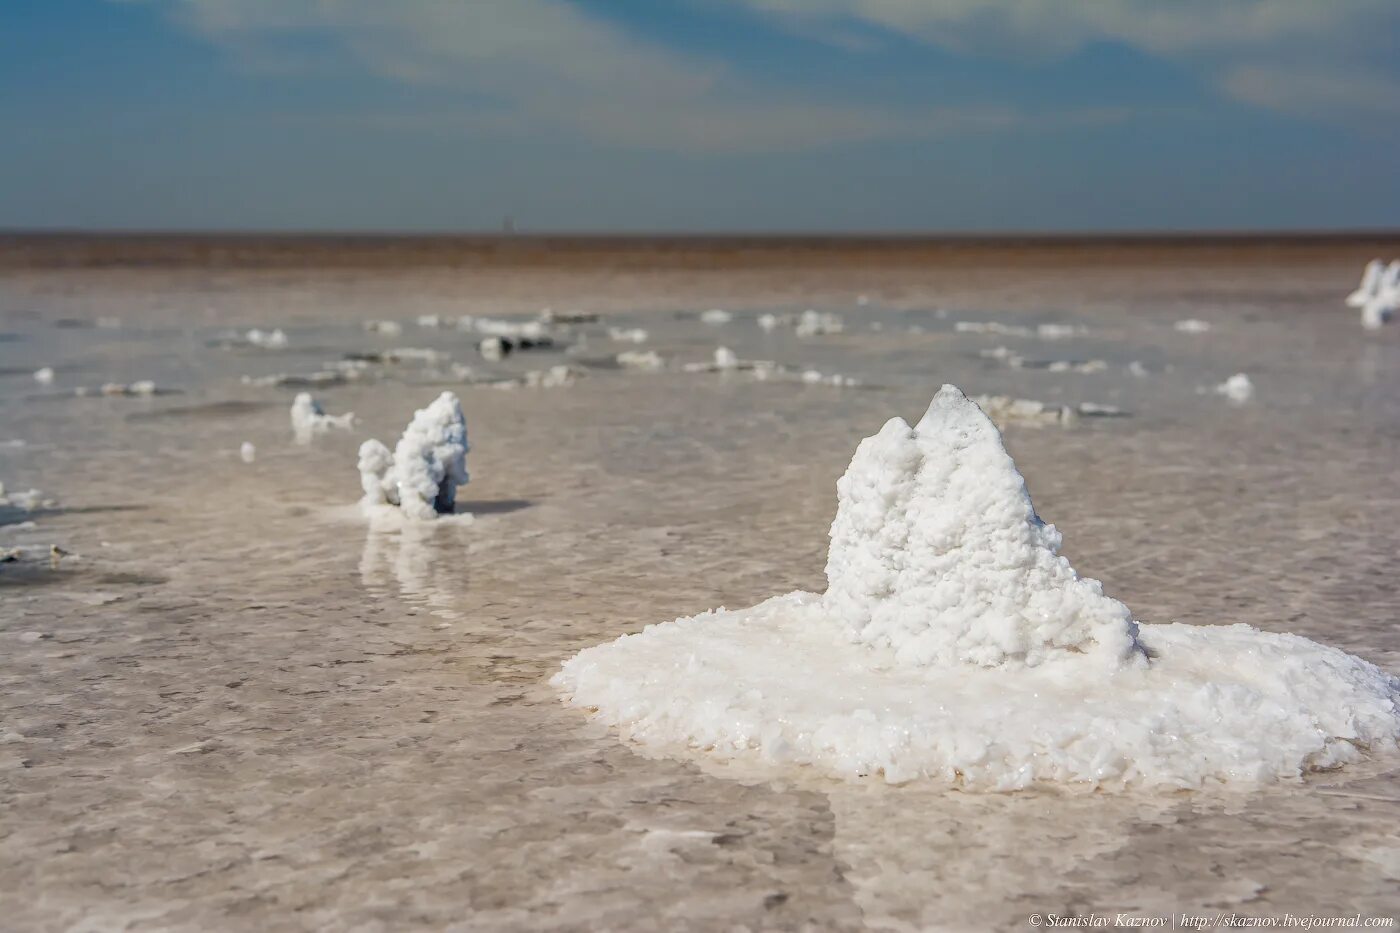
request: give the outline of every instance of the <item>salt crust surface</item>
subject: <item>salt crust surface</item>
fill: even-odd
[[[991,422],[955,388],[945,385],[916,429],[896,418],[861,444],[840,483],[824,595],[796,592],[738,611],[718,610],[658,625],[578,653],[552,680],[570,702],[657,751],[813,767],[843,779],[878,774],[891,783],[925,778],[974,790],[1013,790],[1044,781],[1189,789],[1214,781],[1260,783],[1394,749],[1400,734],[1400,681],[1365,661],[1297,636],[1261,632],[1248,626],[1144,625],[1056,554],[1061,535],[1036,516],[1022,479]]]
[[[465,461],[469,448],[465,421],[457,396],[445,390],[433,403],[417,411],[392,453],[378,440],[365,440],[359,451],[358,465],[364,496],[361,502],[368,513],[382,506],[395,506],[410,520],[427,520],[454,512],[456,489],[470,481]]]

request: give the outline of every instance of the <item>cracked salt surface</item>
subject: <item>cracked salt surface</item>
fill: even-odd
[[[1043,782],[1183,788],[1218,782],[1269,782],[1395,750],[1400,733],[1400,681],[1366,661],[1297,636],[1262,632],[1248,626],[1143,625],[1057,554],[1062,536],[1037,517],[1021,477],[989,419],[955,387],[944,386],[916,428],[897,418],[861,444],[840,483],[824,596],[797,591],[736,612],[721,609],[655,626],[579,653],[551,680],[572,705],[590,710],[631,740],[680,756],[697,749],[721,758],[813,767],[832,776],[854,778],[879,773],[892,784],[921,778],[977,790],[1012,790]]]

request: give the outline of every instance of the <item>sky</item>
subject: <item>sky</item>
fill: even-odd
[[[677,232],[948,232],[1400,228],[1400,2],[1393,0],[5,0],[0,18],[0,229],[491,231],[510,218],[520,231]]]

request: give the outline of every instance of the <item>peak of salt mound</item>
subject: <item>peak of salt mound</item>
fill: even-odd
[[[1126,606],[1104,595],[1099,582],[1080,578],[1058,551],[1062,535],[1037,516],[1023,480],[990,419],[955,386],[944,385],[913,429],[901,418],[891,419],[877,434],[861,442],[845,475],[838,482],[838,505],[826,570],[829,587],[822,604],[843,623],[848,638],[866,645],[893,648],[900,663],[913,666],[971,663],[986,666],[1019,663],[1034,666],[1056,652],[1078,652],[1116,664],[1134,653],[1137,629]]]
[[[465,461],[469,447],[465,421],[457,396],[445,390],[433,403],[417,411],[392,453],[378,440],[367,440],[360,448],[358,464],[367,505],[396,505],[409,518],[423,520],[454,512],[456,489],[470,481]]]

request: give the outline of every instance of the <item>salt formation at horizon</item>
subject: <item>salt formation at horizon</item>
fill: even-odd
[[[303,392],[296,395],[290,410],[291,423],[296,440],[300,443],[309,443],[316,436],[338,429],[348,430],[353,426],[355,419],[354,412],[348,412],[341,415],[328,415],[322,406],[310,393]]]
[[[449,391],[445,391],[428,406],[417,411],[392,453],[383,443],[373,439],[365,441],[359,449],[358,465],[364,496],[361,504],[368,510],[383,506],[397,507],[409,519],[426,520],[453,512],[457,489],[470,481],[465,459],[469,448],[465,421],[457,396]]]
[[[1346,298],[1348,306],[1361,309],[1363,326],[1369,329],[1377,329],[1390,320],[1400,309],[1400,259],[1387,264],[1379,260],[1373,260],[1366,266],[1360,286]]]
[[[1058,552],[1062,535],[1039,517],[993,422],[955,387],[945,385],[915,428],[897,417],[860,445],[840,482],[823,595],[795,591],[741,611],[717,610],[659,625],[578,653],[552,680],[568,701],[657,751],[811,767],[846,779],[879,774],[890,783],[922,778],[974,790],[1011,790],[1042,782],[1183,788],[1215,781],[1271,782],[1395,749],[1400,733],[1400,680],[1357,658],[1299,637],[1234,626],[1141,625],[1094,580],[1080,577]]]

